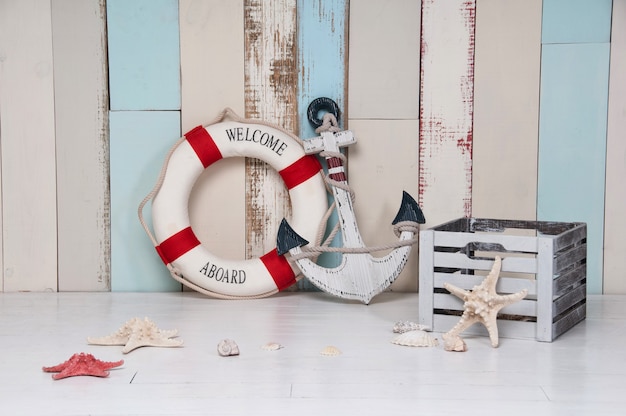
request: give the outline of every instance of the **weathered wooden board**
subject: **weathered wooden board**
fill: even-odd
[[[421,1],[409,0],[388,0],[386,1],[354,1],[350,3],[349,76],[349,111],[351,119],[418,120],[419,114],[419,84]],[[411,140],[415,140],[415,133]]]
[[[59,0],[51,2],[52,12],[56,136],[57,176],[58,242],[58,291],[101,291],[110,289],[110,251],[108,141],[108,81],[107,77],[105,0]]]
[[[624,273],[626,266],[626,218],[624,207],[626,199],[626,187],[623,182],[626,177],[626,141],[623,136],[626,129],[626,72],[626,0],[614,0],[612,25],[611,42],[609,97],[607,136],[606,182],[605,208],[604,271],[604,293],[611,294],[626,294],[626,277]]]
[[[110,167],[111,171],[111,286],[113,291],[171,291],[180,290],[181,285],[171,277],[137,218],[137,209],[141,201],[153,188],[167,152],[180,136],[180,119],[179,112],[171,111],[116,111],[110,113],[111,151]],[[150,204],[144,208],[144,217],[149,225],[151,220]]]
[[[420,117],[419,180],[419,203],[423,210],[427,221],[426,228],[460,216],[470,216],[472,211],[472,159],[473,131],[472,127],[474,78],[474,37],[476,2],[463,0],[446,1],[424,0],[422,4]]]
[[[255,0],[244,0],[244,17],[245,117],[255,118],[276,124],[293,133],[298,133],[297,93],[297,33],[296,0],[267,1]],[[278,173],[262,160],[246,159],[246,257],[257,257],[275,248],[278,226],[282,218],[290,216],[290,206],[287,190]]]
[[[31,0],[11,0],[0,2],[0,125],[2,137],[2,205],[3,291],[57,291],[57,227],[53,65],[51,15],[50,2]]]
[[[154,186],[167,152],[180,136],[180,53],[178,0],[141,0],[130,2],[114,0],[107,2],[107,18],[111,108],[110,119],[111,218],[111,286],[113,291],[157,291],[180,290],[180,284],[171,278],[141,226],[136,215],[138,205]],[[146,220],[151,223],[150,204],[143,209]]]
[[[107,0],[107,17],[109,52],[110,107],[112,111],[123,110],[180,110],[180,77],[178,7],[178,0]]]
[[[477,217],[531,220],[536,218],[537,166],[538,130],[542,0],[516,0],[512,1],[482,0],[477,4],[476,19],[476,44],[474,90],[472,203],[472,215]]]
[[[298,52],[297,70],[298,76],[298,134],[303,140],[317,136],[307,117],[308,106],[315,99],[321,97],[331,98],[337,103],[341,111],[339,124],[343,129],[348,129],[347,84],[348,21],[349,17],[347,0],[336,0],[321,2],[306,0],[297,0]],[[322,253],[317,260],[318,264],[328,267],[334,267],[340,263],[341,255],[337,253]],[[311,290],[316,288],[307,280],[303,279],[298,282],[297,287],[303,290]],[[329,220],[327,230],[331,230],[337,222],[337,217],[334,213]],[[331,246],[341,246],[341,237],[338,233]],[[329,203],[332,203],[332,197],[329,193]],[[322,166],[327,163],[321,160]]]
[[[611,7],[610,2],[589,2],[559,4],[564,14],[552,13],[544,14],[543,19],[539,137],[537,215],[538,220],[557,221],[580,221],[588,223],[587,286],[590,293],[602,293],[604,226],[605,172],[610,33],[604,30],[604,26],[610,27],[610,13],[601,13],[605,18],[596,22],[604,36],[600,38],[590,29],[588,38],[571,38],[570,32],[563,30],[552,33],[550,29],[554,25],[563,28],[562,18],[567,17],[573,24],[586,20],[586,15],[593,15],[591,9]]]
[[[357,137],[357,143],[350,149],[350,161],[348,165],[349,181],[356,194],[355,207],[358,225],[366,245],[378,245],[390,243],[397,239],[390,229],[390,221],[398,211],[401,192],[406,189],[415,199],[419,193],[416,178],[418,174],[419,84],[421,2],[409,0],[393,0],[386,2],[351,2],[350,8],[349,77],[349,107],[350,127]],[[414,245],[407,264],[401,274],[390,288],[395,291],[415,291],[417,287],[417,255],[418,245]]]
[[[181,77],[184,81],[181,85],[181,115],[182,133],[186,132],[198,125],[204,125],[210,122],[226,107],[230,107],[240,115],[244,115],[244,40],[243,0],[229,1],[213,0],[207,1],[181,0],[179,6],[180,23]],[[189,202],[191,224],[200,241],[213,253],[224,258],[245,259],[245,166],[243,158],[229,158],[210,166],[197,182]]]

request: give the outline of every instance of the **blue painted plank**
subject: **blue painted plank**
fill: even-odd
[[[543,45],[541,72],[537,218],[541,220],[558,221],[582,221],[588,224],[588,240],[587,283],[589,293],[601,293],[603,274],[602,255],[603,243],[605,171],[609,60],[609,43],[592,44],[573,44]]]
[[[611,28],[612,0],[543,0],[542,43],[579,43],[610,42]]]
[[[180,110],[180,69],[178,0],[107,0],[107,17],[110,93],[111,110]]]
[[[128,112],[110,112],[111,222],[111,291],[180,291],[180,284],[173,279],[159,257],[138,220],[137,211],[139,204],[154,186],[165,157],[170,148],[180,136],[180,111],[132,111]],[[144,208],[144,218],[151,225],[150,203]]]
[[[299,49],[298,53],[299,77],[298,94],[299,136],[304,139],[316,136],[314,129],[308,121],[307,110],[310,103],[315,99],[321,97],[327,97],[333,99],[338,105],[341,111],[339,123],[342,128],[345,124],[346,108],[346,57],[347,41],[345,34],[348,17],[347,12],[347,0],[330,0],[322,2],[315,0],[298,0],[298,35]],[[318,259],[318,264],[328,267],[339,265],[342,256],[337,253],[322,253]],[[337,222],[337,217],[334,213],[329,220],[327,229],[329,232]],[[302,289],[312,289],[313,285],[302,279],[297,286]],[[342,246],[341,235],[338,233],[331,246]],[[329,204],[333,202],[333,197],[329,194]],[[326,168],[326,164],[322,159],[321,164]]]

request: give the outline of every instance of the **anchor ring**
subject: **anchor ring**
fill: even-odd
[[[311,241],[315,240],[318,226],[328,208],[326,192],[320,164],[314,155],[306,155],[302,146],[296,139],[280,129],[251,122],[225,121],[205,126],[199,126],[188,132],[171,153],[166,162],[166,168],[162,183],[152,202],[152,218],[156,250],[166,266],[172,267],[177,271],[175,279],[194,290],[216,297],[230,299],[259,298],[271,295],[292,285],[300,274],[296,266],[292,266],[283,255],[279,255],[275,247],[260,257],[243,260],[232,260],[219,258],[202,245],[191,226],[188,208],[188,202],[194,185],[206,168],[223,158],[234,157],[247,157],[259,159],[267,163],[279,173],[288,191],[292,210],[293,224]],[[222,203],[229,198],[225,195],[214,204]]]
[[[309,105],[307,111],[307,117],[311,125],[315,128],[322,127],[323,121],[319,116],[320,111],[325,110],[330,113],[334,115],[338,122],[339,121],[340,115],[340,110],[338,104],[333,100],[329,98],[325,97],[321,97],[312,101]]]

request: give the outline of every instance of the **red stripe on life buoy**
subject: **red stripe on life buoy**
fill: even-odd
[[[306,181],[317,174],[322,169],[321,165],[315,156],[307,155],[309,156],[304,156],[295,162],[283,169],[278,172],[284,180],[287,189],[291,189]]]
[[[166,265],[174,261],[192,249],[201,244],[195,235],[191,227],[187,227],[166,239],[157,246],[156,249],[162,260]]]
[[[199,159],[205,168],[222,158],[222,154],[212,138],[205,128],[201,126],[199,126],[186,133],[185,137],[197,155]]]
[[[287,288],[296,282],[294,273],[288,262],[284,256],[279,256],[276,249],[271,251],[260,257],[261,260],[272,277],[279,291],[281,291]]]

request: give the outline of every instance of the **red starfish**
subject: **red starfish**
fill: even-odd
[[[96,359],[92,354],[80,353],[76,353],[65,362],[52,367],[43,367],[43,372],[51,372],[60,373],[52,375],[52,378],[56,380],[68,377],[77,376],[88,376],[107,377],[109,374],[109,369],[120,366],[125,362],[122,360],[115,362],[106,362]]]

